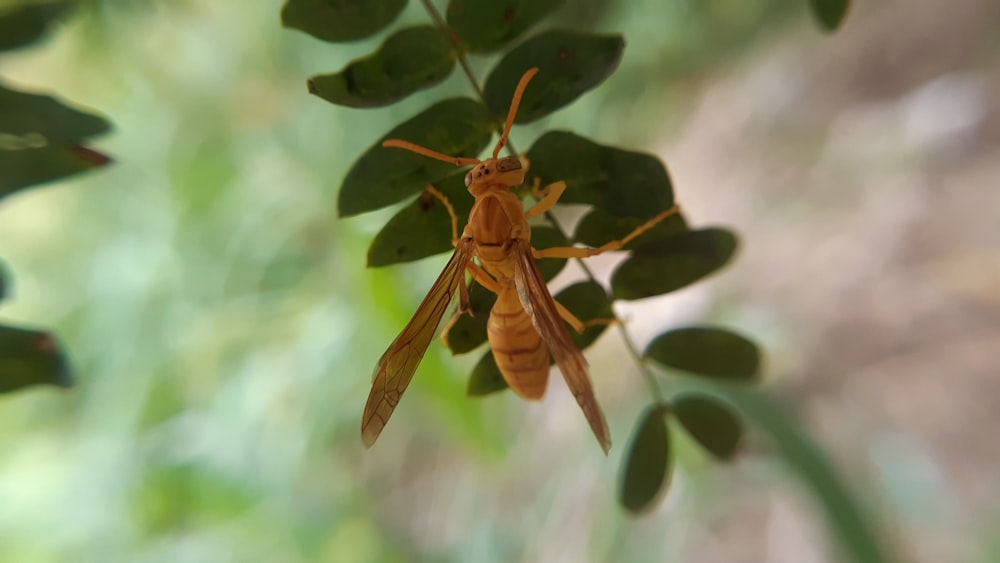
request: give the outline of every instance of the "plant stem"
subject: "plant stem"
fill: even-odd
[[[466,58],[464,49],[437,9],[430,0],[421,1],[434,23],[438,27],[446,34],[453,46],[459,63],[470,84],[481,102],[486,105],[485,96]],[[623,324],[619,322],[615,323],[630,354],[636,363],[640,373],[647,385],[657,404],[663,404],[664,396],[655,376],[643,360]],[[545,212],[545,216],[549,223],[564,237],[568,240],[568,235],[550,212]],[[576,258],[577,262],[590,282],[598,283],[592,271],[582,259]],[[517,152],[508,137],[506,146],[512,156],[516,156]],[[502,132],[503,126],[501,122],[498,129]]]

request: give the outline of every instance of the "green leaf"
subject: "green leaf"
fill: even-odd
[[[67,362],[53,336],[48,333],[0,325],[0,393],[6,393],[34,385],[46,384],[62,387],[72,387],[72,380]]]
[[[562,4],[562,0],[451,0],[448,5],[446,16],[448,26],[456,32],[465,51],[476,53],[489,53],[501,49],[551,13]]]
[[[590,204],[613,216],[645,219],[671,207],[674,202],[671,182],[663,163],[654,156],[601,145],[569,132],[554,131],[545,134],[536,141],[527,154],[530,161],[530,173],[540,178],[543,187],[559,180],[567,182],[567,189],[560,199],[560,203],[579,203]]]
[[[305,32],[319,39],[331,42],[345,42],[367,37],[389,25],[400,13],[406,5],[406,0],[287,0],[281,11],[282,25]]]
[[[622,239],[646,221],[646,219],[614,216],[603,209],[595,207],[586,215],[578,223],[573,236],[574,241],[593,247],[598,247],[611,241]],[[673,237],[688,231],[686,221],[679,212],[668,217],[645,233],[639,236],[624,246],[623,250],[630,250]]]
[[[746,420],[769,434],[792,470],[808,487],[811,493],[816,497],[830,527],[839,540],[837,544],[844,549],[853,561],[868,563],[878,563],[887,561],[874,530],[856,499],[841,480],[819,446],[802,431],[803,424],[789,416],[785,407],[763,394],[744,387],[719,385],[704,380],[696,388],[725,400]]]
[[[45,34],[55,21],[59,19],[74,6],[75,2],[67,0],[36,2],[5,7],[0,7],[0,51],[14,49],[26,46],[38,40]]]
[[[691,231],[639,249],[614,271],[611,282],[613,294],[616,299],[631,300],[665,294],[684,287],[716,271],[726,264],[734,254],[737,242],[735,235],[726,230],[715,228]]]
[[[559,229],[545,225],[531,226],[531,242],[533,248],[540,249],[568,246],[569,242]],[[544,280],[550,281],[560,273],[567,263],[567,259],[553,258],[546,258],[537,260],[538,266]]]
[[[484,95],[487,105],[495,116],[506,116],[516,84],[528,69],[538,66],[539,72],[526,89],[516,119],[516,123],[528,123],[541,118],[569,104],[584,93],[600,84],[614,71],[620,61],[625,42],[620,35],[602,35],[573,31],[549,30],[532,37],[508,53],[491,72],[485,84]]]
[[[95,168],[105,166],[111,162],[110,158],[103,154],[82,146],[71,147],[48,147],[12,151],[0,149],[0,170],[4,171],[0,177],[0,198],[32,185],[59,179]]]
[[[9,294],[10,286],[8,269],[5,262],[0,258],[0,301],[6,299]]]
[[[453,354],[463,354],[475,349],[487,341],[487,323],[492,307],[496,300],[496,295],[477,283],[473,283],[469,291],[470,305],[472,315],[464,314],[455,322],[448,334],[448,346]]]
[[[669,436],[664,418],[666,413],[660,405],[654,405],[647,408],[641,416],[625,457],[620,490],[620,502],[625,509],[634,514],[643,512],[651,508],[666,489],[670,479],[672,462],[670,448]]]
[[[598,283],[591,281],[582,281],[563,289],[555,298],[580,320],[586,323],[593,320],[609,320],[614,319],[614,312],[610,301],[604,288]],[[578,348],[583,350],[590,346],[608,328],[609,324],[600,324],[586,328],[582,334],[570,329],[570,334]]]
[[[419,90],[428,88],[441,82],[453,71],[455,61],[447,35],[431,25],[400,30],[388,38],[375,54],[353,61],[338,73],[313,76],[308,81],[309,92],[335,104],[358,108],[369,108],[390,105]]]
[[[652,359],[663,366],[687,371],[697,375],[730,382],[754,382],[758,379],[760,366],[760,353],[753,342],[735,333],[722,329],[706,327],[689,327],[666,332],[655,338],[645,349],[644,357]]]
[[[492,350],[488,350],[474,368],[470,377],[467,388],[467,394],[470,396],[482,396],[507,389],[508,385],[502,375],[495,362]]]
[[[834,31],[840,26],[844,19],[849,8],[850,0],[809,0],[814,14],[820,26],[827,31]]]
[[[425,191],[395,214],[376,235],[368,251],[368,267],[379,267],[412,261],[453,250],[451,235],[451,219],[444,205],[429,192]],[[434,185],[450,202],[458,217],[458,233],[460,236],[474,200],[464,185],[464,172],[457,172]]]
[[[480,103],[467,98],[453,98],[438,103],[396,127],[374,144],[352,165],[341,186],[338,203],[340,217],[346,217],[381,208],[403,200],[422,191],[428,182],[434,184],[455,173],[455,166],[401,149],[381,147],[382,140],[393,138],[402,139],[452,156],[475,157],[485,148],[492,135],[494,123],[489,111]]]
[[[80,140],[107,132],[111,126],[103,118],[76,110],[49,96],[14,91],[0,85],[0,154],[21,150],[37,149],[47,147],[64,147],[77,144]]]
[[[694,394],[686,394],[672,400],[672,413],[693,439],[719,460],[729,461],[735,456],[743,436],[742,422],[729,406],[708,395]]]

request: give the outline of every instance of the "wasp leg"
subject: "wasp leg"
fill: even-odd
[[[609,251],[618,250],[665,219],[679,212],[679,208],[676,204],[670,208],[658,214],[635,229],[623,238],[609,242],[597,248],[577,247],[556,247],[539,250],[533,249],[532,253],[535,258],[585,258],[601,254]]]

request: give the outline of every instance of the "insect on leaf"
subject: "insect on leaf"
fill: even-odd
[[[72,387],[72,379],[68,364],[53,336],[48,333],[0,325],[0,393],[5,393],[36,385],[52,385],[62,387]]]
[[[429,192],[425,191],[394,215],[375,236],[368,251],[368,267],[379,267],[413,261],[452,250],[450,217],[444,205]],[[464,184],[464,171],[458,171],[436,183],[435,187],[450,201],[458,217],[460,230],[465,223],[473,201]]]
[[[687,286],[722,268],[734,254],[737,243],[735,235],[725,229],[712,228],[691,231],[638,248],[632,256],[620,265],[612,275],[611,284],[615,299],[631,300],[665,294]]]
[[[75,1],[64,0],[50,1],[44,2],[23,3],[9,7],[0,7],[0,51],[14,49],[26,46],[40,39],[56,20],[60,18],[75,5]]]
[[[330,42],[344,42],[365,38],[388,26],[400,13],[406,5],[406,0],[287,0],[281,11],[282,26],[300,30],[322,40]]]
[[[759,377],[760,361],[760,354],[755,344],[746,338],[727,330],[709,327],[689,327],[674,330],[661,334],[649,344],[644,352],[644,357],[650,358],[665,367],[683,370],[698,375],[722,381],[754,383]]]
[[[651,155],[601,145],[569,132],[553,131],[545,134],[534,143],[527,154],[531,164],[530,174],[540,178],[543,186],[563,179],[567,184],[567,190],[560,199],[560,203],[579,203],[590,204],[615,217],[647,219],[672,206],[674,201],[671,181],[666,169],[660,160]]]
[[[332,103],[357,108],[367,108],[385,106],[396,102],[419,90],[431,87],[441,82],[452,72],[455,62],[450,43],[444,32],[431,26],[424,26],[403,29],[390,36],[374,54],[352,62],[339,72],[314,76],[308,80],[309,92]]]
[[[686,394],[672,400],[672,410],[675,417],[692,438],[716,458],[722,461],[730,461],[735,456],[743,437],[743,428],[739,417],[725,404],[707,395],[697,394]]]
[[[508,385],[498,368],[491,350],[487,350],[483,356],[474,368],[470,377],[467,388],[467,394],[470,396],[483,396],[508,389]]]
[[[495,115],[505,115],[511,92],[526,69],[538,66],[541,79],[526,90],[515,123],[529,123],[550,114],[567,105],[584,93],[600,84],[614,71],[620,60],[625,45],[620,35],[602,35],[572,31],[562,31],[552,30],[543,32],[529,39],[508,53],[489,74],[484,87],[484,96],[487,104]]]
[[[338,210],[341,217],[351,216],[391,205],[423,191],[427,183],[434,184],[456,172],[453,164],[437,161],[406,151],[381,147],[382,141],[389,138],[401,138],[449,155],[470,157],[477,156],[489,142],[493,129],[493,117],[481,103],[467,98],[453,98],[439,102],[393,129],[371,146],[350,168],[342,184],[338,200]]]
[[[448,5],[446,16],[448,26],[456,32],[462,45],[469,53],[490,53],[502,48],[547,16],[563,3],[563,0],[451,0]]]
[[[642,414],[627,451],[621,475],[621,484],[619,498],[622,505],[626,510],[634,514],[643,512],[651,508],[666,489],[670,479],[672,462],[669,437],[665,417],[667,413],[661,405],[654,405],[647,408]]]
[[[839,28],[843,21],[849,8],[850,0],[810,0],[810,4],[813,12],[820,26],[826,31],[832,32]]]

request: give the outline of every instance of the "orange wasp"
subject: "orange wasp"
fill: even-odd
[[[446,327],[444,333],[462,313],[470,311],[466,272],[477,282],[498,296],[487,322],[488,340],[497,364],[508,385],[524,399],[537,400],[543,396],[548,381],[550,352],[606,454],[612,444],[605,417],[595,398],[584,357],[571,338],[563,320],[580,333],[587,326],[553,298],[534,260],[541,258],[583,258],[618,249],[678,210],[677,206],[665,210],[624,237],[597,248],[561,247],[538,250],[531,247],[529,220],[551,210],[568,186],[561,180],[539,190],[537,181],[532,191],[538,202],[526,211],[511,187],[523,184],[527,165],[516,157],[499,158],[499,152],[506,142],[525,88],[538,69],[533,67],[522,76],[515,90],[504,128],[491,158],[484,160],[448,156],[403,140],[389,139],[382,146],[399,148],[460,166],[475,165],[465,177],[466,187],[475,198],[466,227],[458,237],[458,219],[448,199],[431,185],[426,189],[443,203],[451,218],[454,253],[414,315],[376,364],[373,385],[362,417],[361,434],[367,448],[377,440],[413,376],[455,292],[459,292],[459,308]]]

